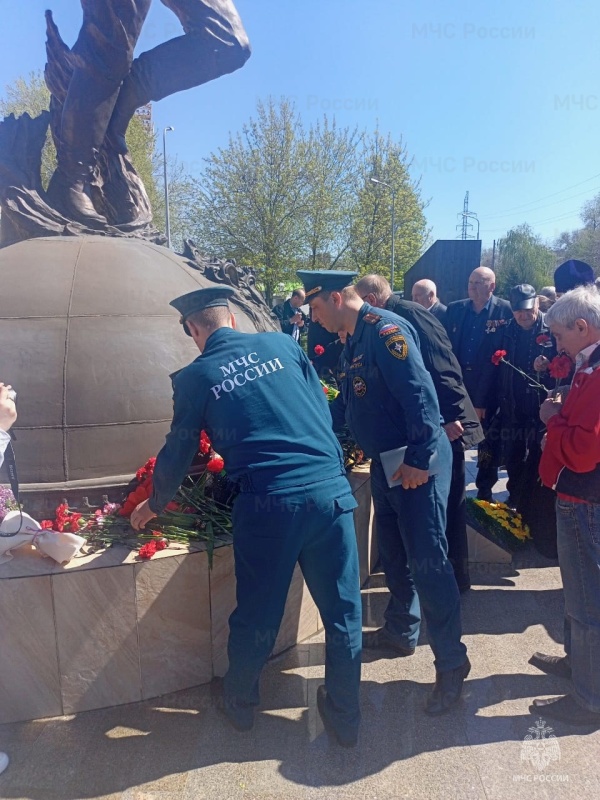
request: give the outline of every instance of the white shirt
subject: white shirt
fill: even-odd
[[[6,432],[0,429],[0,467],[2,466],[4,459],[4,454],[7,447],[11,440],[10,435]]]

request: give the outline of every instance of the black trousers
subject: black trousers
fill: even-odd
[[[466,526],[465,456],[462,441],[455,441],[451,443],[452,449],[452,467],[450,487],[447,508],[447,517],[446,536],[448,544],[448,556],[453,568],[459,589],[463,589],[470,585],[470,579],[468,565],[468,544]]]

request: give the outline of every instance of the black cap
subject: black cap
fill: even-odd
[[[575,259],[571,259],[558,266],[554,273],[554,285],[557,293],[565,293],[579,286],[594,283],[594,273],[592,267],[585,262]]]
[[[322,291],[340,291],[351,284],[359,273],[352,271],[320,270],[321,271],[303,270],[295,272],[304,285],[305,293],[305,299],[308,300],[314,297]]]
[[[533,286],[526,284],[521,284],[510,288],[510,303],[512,311],[529,310],[534,307],[537,294]]]
[[[208,308],[217,307],[228,307],[228,300],[235,294],[235,290],[231,287],[227,285],[219,285],[197,290],[176,298],[169,303],[180,313],[180,322],[183,326],[186,334],[191,335],[185,321],[190,315]]]

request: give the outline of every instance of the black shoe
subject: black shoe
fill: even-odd
[[[593,725],[600,729],[600,712],[594,712],[579,705],[572,695],[565,695],[558,698],[546,699],[535,699],[529,708],[532,713],[536,713],[573,725]]]
[[[547,655],[536,651],[529,660],[529,663],[545,673],[555,675],[562,678],[571,679],[571,668],[568,656],[559,656]]]
[[[317,708],[325,729],[329,735],[333,736],[341,747],[351,748],[356,746],[358,741],[358,731],[346,727],[342,729],[335,726],[329,715],[330,715],[327,703],[327,692],[324,685],[320,685],[317,690]]]
[[[381,649],[392,650],[397,656],[402,657],[412,656],[415,651],[415,647],[407,647],[400,644],[389,636],[389,635],[384,627],[371,631],[362,632],[362,646],[366,649]]]
[[[459,592],[461,595],[466,593],[467,592],[471,589],[471,585],[470,583],[466,583],[458,586]]]
[[[470,672],[471,666],[468,658],[463,665],[453,670],[437,673],[434,688],[427,700],[425,709],[426,713],[433,716],[443,714],[456,704],[460,698],[462,691],[464,681]]]
[[[233,701],[226,700],[224,695],[222,678],[213,678],[210,685],[211,694],[214,706],[220,714],[224,716],[234,729],[240,732],[247,732],[251,730],[254,724],[254,708],[247,706],[240,706]]]
[[[493,502],[493,496],[491,493],[479,491],[477,494],[477,500],[482,501],[489,502]]]

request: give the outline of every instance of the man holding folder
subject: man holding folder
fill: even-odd
[[[470,666],[462,640],[459,592],[447,554],[445,531],[447,502],[451,469],[451,447],[443,430],[438,402],[430,375],[424,367],[414,327],[393,313],[364,304],[351,285],[357,273],[334,271],[299,271],[314,320],[330,331],[348,331],[340,378],[341,392],[331,408],[335,428],[346,423],[361,449],[372,459],[371,474],[380,555],[391,596],[381,634],[398,656],[412,656],[418,641],[422,609],[427,622],[428,637],[435,657],[436,683],[426,705],[427,714],[443,714],[459,700]],[[404,458],[390,478],[402,483],[390,489],[381,461],[382,452],[405,447]],[[435,474],[429,475],[430,460],[435,456]]]

